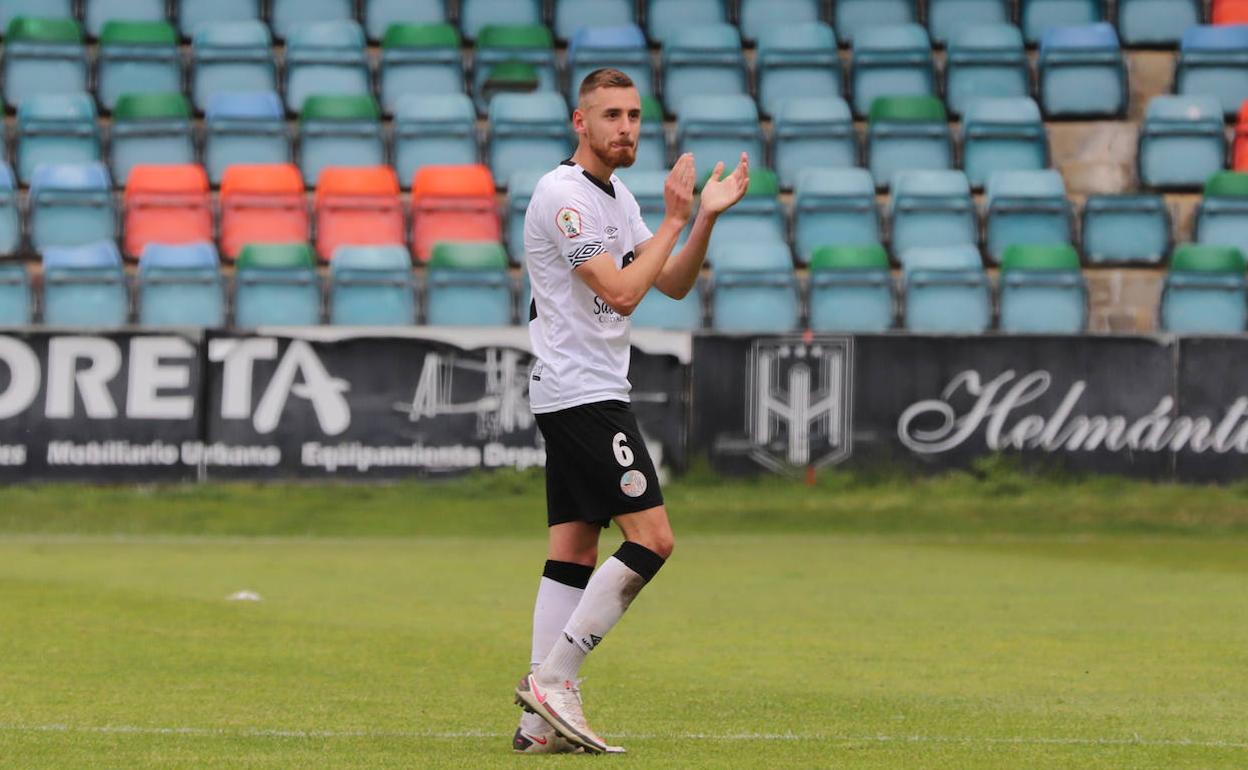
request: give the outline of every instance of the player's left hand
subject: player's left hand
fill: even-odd
[[[724,168],[722,160],[716,165],[710,177],[702,189],[700,206],[702,210],[712,214],[719,214],[734,205],[744,196],[749,183],[749,162],[747,153],[742,153],[738,164],[731,174],[721,179]]]

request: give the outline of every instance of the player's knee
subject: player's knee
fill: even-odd
[[[670,558],[674,550],[674,538],[670,530],[665,532],[659,532],[651,534],[647,539],[649,543],[642,543],[650,550],[665,560]]]

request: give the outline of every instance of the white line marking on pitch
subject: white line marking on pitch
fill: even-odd
[[[827,734],[747,733],[722,734],[700,733],[668,734],[612,734],[613,738],[637,740],[778,741],[808,741],[846,743],[898,743],[1046,745],[1096,746],[1187,747],[1229,749],[1248,749],[1248,742],[1183,739],[1103,738],[934,736],[928,735],[870,735],[856,736]],[[34,725],[0,725],[0,732],[27,733],[72,733],[162,735],[180,735],[200,737],[271,738],[313,739],[320,738],[402,738],[424,740],[455,740],[508,737],[510,733],[483,731],[329,731],[305,730],[197,728],[191,727],[85,726],[58,724]]]

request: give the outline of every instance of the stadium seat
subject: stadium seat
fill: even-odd
[[[1047,118],[1116,118],[1125,114],[1128,101],[1128,91],[1126,67],[1114,28],[1107,22],[1080,27],[1058,27],[1046,32],[1042,41],[1038,63],[1038,90],[1040,104]]]
[[[948,45],[945,71],[947,104],[952,113],[962,116],[973,101],[983,98],[1024,98],[1030,96],[1030,69],[1021,34],[1017,28],[1007,24],[971,24],[953,33]]]
[[[486,25],[538,25],[543,23],[541,0],[461,0],[459,18],[461,30],[465,39],[473,42],[479,33]]]
[[[991,261],[999,263],[1007,247],[1014,244],[1041,245],[1061,245],[1071,243],[1071,209],[1060,173],[1054,170],[1036,171],[998,171],[990,177],[987,184],[987,210],[985,232],[986,251]]]
[[[1233,246],[1244,252],[1248,247],[1248,174],[1223,171],[1215,174],[1205,183],[1204,196],[1197,209],[1195,223],[1194,239],[1197,243]]]
[[[549,170],[571,154],[570,131],[567,104],[557,93],[539,92],[531,94],[500,94],[491,101],[489,112],[490,131],[489,166],[496,181],[505,182],[515,171],[527,168],[544,168]]]
[[[14,255],[21,243],[22,235],[21,220],[18,208],[18,199],[13,171],[6,162],[0,161],[0,257],[8,257]]]
[[[267,26],[259,20],[206,22],[199,25],[193,37],[191,53],[192,65],[191,87],[192,99],[197,110],[205,111],[214,94],[222,92],[277,92],[276,67],[272,52],[272,40]]]
[[[220,192],[220,232],[222,253],[226,259],[234,261],[247,243],[306,242],[309,231],[309,220],[302,177],[296,167],[288,163],[271,165],[232,165],[224,172]]]
[[[724,0],[645,0],[647,29],[650,39],[665,48],[675,36],[690,28],[708,25],[723,25],[729,21]]]
[[[141,164],[188,164],[197,162],[190,105],[180,92],[167,93],[125,94],[118,101],[113,112],[109,148],[110,165],[117,184],[124,185],[133,166]]]
[[[261,0],[182,0],[175,4],[175,14],[181,35],[193,39],[201,27],[214,23],[236,21],[257,21],[261,19],[260,10]]]
[[[126,184],[124,199],[124,252],[128,258],[138,258],[148,243],[178,244],[213,240],[213,222],[208,180],[202,166],[189,165],[137,165],[132,168]]]
[[[1199,189],[1211,174],[1225,167],[1226,144],[1221,106],[1214,96],[1174,96],[1162,95],[1153,98],[1148,105],[1145,119],[1140,129],[1137,156],[1139,180],[1145,187],[1175,189]]]
[[[395,111],[394,128],[394,163],[401,183],[405,186],[409,185],[417,172],[426,165],[466,165],[479,163],[475,110],[471,101],[464,93],[431,95],[413,94],[401,98]]]
[[[1245,281],[1245,260],[1242,252],[1236,247],[1184,244],[1176,247],[1164,284],[1160,306],[1160,326],[1163,331],[1190,334],[1237,334],[1243,332],[1248,314],[1248,286]]]
[[[934,96],[937,92],[930,43],[926,30],[918,24],[871,27],[864,29],[854,37],[851,81],[852,105],[857,115],[864,116],[868,114],[874,101],[880,97],[917,96]]]
[[[639,169],[635,167],[631,169],[620,169],[619,175],[639,205],[643,221],[652,232],[657,231],[666,215],[666,207],[664,199],[664,191],[668,171]]]
[[[990,282],[983,268],[979,252],[973,245],[947,247],[924,247],[912,249],[904,255],[904,310],[905,328],[914,332],[952,334],[971,334],[985,332],[991,324],[992,312]]]
[[[204,127],[204,162],[211,182],[219,185],[229,166],[240,164],[287,164],[291,158],[290,140],[280,98],[274,92],[226,92],[213,95],[208,105]]]
[[[641,101],[642,112],[640,134],[633,168],[641,170],[663,170],[669,168],[666,134],[663,121],[663,108],[661,102],[654,96],[642,96]]]
[[[180,245],[148,244],[139,259],[136,293],[139,321],[142,326],[159,327],[197,327],[220,328],[225,325],[225,291],[217,251],[211,243],[200,242]]]
[[[677,115],[681,113],[683,100],[691,96],[748,94],[748,86],[745,61],[736,27],[728,24],[710,24],[699,26],[681,27],[671,33],[662,51],[663,67],[663,97],[667,112]]]
[[[1088,302],[1086,282],[1081,271],[1078,255],[1073,246],[1038,246],[1014,245],[1007,248],[1003,256],[1000,283],[1000,331],[1007,333],[1082,334],[1086,327]]]
[[[7,327],[28,326],[33,319],[33,303],[29,275],[24,264],[18,263],[0,263],[0,328]]]
[[[789,190],[794,187],[801,172],[808,168],[840,168],[858,166],[857,137],[848,103],[838,97],[790,98],[783,103],[773,122],[774,149],[772,154],[781,186]]]
[[[793,269],[792,256],[786,244],[782,240],[768,239],[757,239],[753,240],[716,240],[709,245],[707,253],[707,262],[717,271],[784,271]]]
[[[959,37],[963,31],[974,26],[983,25],[988,26],[1011,25],[1013,18],[1012,0],[927,0],[927,24],[933,43],[937,45],[944,45]]]
[[[633,0],[555,0],[554,5],[553,30],[556,38],[561,41],[573,41],[582,31],[597,28],[619,28],[635,25],[636,15]],[[578,81],[573,81],[574,88]]]
[[[544,169],[526,169],[514,172],[508,183],[507,206],[507,246],[513,261],[517,264],[523,264],[525,255],[524,236],[526,212],[536,185],[548,171]]]
[[[669,297],[656,288],[651,288],[630,316],[631,325],[635,328],[653,328],[677,331],[697,331],[702,327],[703,305],[703,296],[699,282],[695,282],[688,295],[679,300]]]
[[[427,272],[426,323],[437,326],[508,326],[513,320],[512,286],[507,269],[507,256],[502,244],[494,242],[470,242],[444,241],[434,245]]]
[[[1212,0],[1211,7],[1211,22],[1216,25],[1234,25],[1248,23],[1248,3],[1243,0]]]
[[[1130,47],[1147,46],[1173,46],[1178,43],[1184,30],[1201,23],[1203,11],[1201,0],[1117,0],[1117,25],[1123,44]]]
[[[321,319],[321,289],[312,249],[305,243],[247,244],[238,257],[235,280],[234,325],[241,328],[253,328],[261,326],[303,326],[319,324]]]
[[[791,269],[779,270],[717,270],[713,275],[712,312],[712,329],[723,332],[779,333],[797,330],[800,321],[799,288],[796,277]]]
[[[445,241],[467,242],[472,241],[498,242],[503,239],[495,197],[495,182],[488,168],[480,165],[452,166],[430,166],[421,167],[412,183],[412,222],[411,245],[414,258],[423,264],[429,260],[438,242]]]
[[[370,41],[382,41],[392,26],[445,24],[448,20],[447,4],[445,0],[364,0],[363,7],[365,30]]]
[[[345,168],[330,166],[323,170],[316,189],[314,208],[317,253],[322,260],[328,260],[338,247],[348,245],[404,245],[404,211],[399,195],[399,185],[394,170],[388,166]]]
[[[762,30],[758,36],[756,64],[759,101],[762,111],[770,116],[779,115],[786,101],[795,98],[812,100],[840,98],[842,91],[841,63],[833,30],[825,24],[815,22],[803,24],[773,24]]]
[[[105,28],[109,22],[132,22],[166,24],[168,19],[166,0],[83,0],[85,27],[87,35],[93,38],[99,38],[103,41]]]
[[[169,23],[162,21],[111,21],[105,25],[101,34],[98,50],[97,95],[102,107],[112,110],[122,93],[180,92],[182,88],[182,70],[177,31]]]
[[[1028,44],[1040,43],[1046,32],[1054,28],[1087,25],[1102,21],[1104,17],[1104,0],[1021,0],[1020,25]]]
[[[373,99],[366,95],[347,95],[315,94],[306,98],[300,117],[300,142],[299,165],[307,185],[316,185],[322,168],[328,166],[376,166],[385,164],[385,152],[379,108]]]
[[[329,323],[336,325],[379,326],[404,326],[416,323],[416,288],[412,273],[410,256],[406,249],[397,245],[374,245],[370,246],[341,246],[336,249],[330,262],[329,289]]]
[[[978,228],[975,207],[966,175],[956,170],[911,170],[898,172],[892,184],[890,207],[892,229],[891,242],[893,253],[899,260],[912,249],[925,246],[940,247],[978,244]]]
[[[528,90],[559,91],[559,84],[553,37],[549,29],[541,24],[527,25],[504,25],[488,24],[479,31],[474,52],[473,94],[478,111],[485,114],[492,95],[501,88],[506,91],[506,86],[495,86],[494,77],[501,67],[512,66],[517,61],[531,66],[537,79],[537,88]]]
[[[32,94],[17,111],[17,177],[24,183],[29,183],[37,166],[46,163],[81,163],[101,160],[101,145],[94,101],[85,93],[70,94]]]
[[[395,25],[386,31],[382,44],[379,82],[382,104],[387,112],[394,113],[403,97],[419,95],[460,95],[464,93],[465,82],[458,30],[449,23],[423,25]]]
[[[808,169],[799,175],[794,195],[794,241],[798,262],[808,264],[816,248],[826,245],[858,245],[878,243],[881,239],[879,216],[875,194],[875,186],[870,174],[862,169]]]
[[[832,25],[839,35],[841,43],[852,45],[861,30],[875,27],[914,23],[918,17],[914,0],[838,0],[834,4]]]
[[[101,162],[88,163],[42,164],[36,170],[30,187],[28,224],[31,244],[36,251],[58,246],[77,246],[98,241],[113,240],[117,237],[117,216],[108,169]]]
[[[868,127],[868,167],[878,187],[886,187],[898,171],[916,169],[945,169],[953,167],[952,139],[944,108],[940,101],[934,97],[909,96],[905,97],[881,97],[872,105]]]
[[[1234,115],[1248,96],[1248,25],[1216,26],[1198,26],[1187,28],[1182,36],[1174,77],[1174,93],[1188,95],[1212,95],[1217,97],[1226,116]]]
[[[1171,218],[1164,199],[1159,195],[1094,195],[1087,198],[1083,207],[1081,227],[1083,252],[1090,265],[1110,265],[1122,263],[1160,264],[1169,252],[1171,240]]]
[[[346,21],[354,18],[354,0],[269,0],[269,21],[275,38],[283,40],[292,36],[299,27],[310,23]]]
[[[792,261],[787,244],[784,211],[779,199],[779,184],[775,173],[765,168],[751,167],[749,183],[745,196],[734,206],[720,214],[710,239],[710,245],[745,244],[762,248],[770,244],[779,245],[786,256],[785,267],[791,267]],[[725,164],[724,175],[731,173],[733,167]]]
[[[20,17],[36,17],[66,19],[75,18],[75,0],[0,0],[0,29],[6,30],[13,19]]]
[[[820,7],[823,3],[818,0],[741,0],[738,20],[743,39],[750,43],[760,40],[768,28],[778,25],[788,27],[795,32],[798,28],[821,26]]]
[[[892,328],[894,317],[893,281],[884,247],[878,244],[823,246],[815,250],[810,260],[809,327],[816,332],[884,332]]]
[[[1039,108],[1029,97],[1013,98],[987,98],[974,101],[964,114],[962,140],[962,163],[973,188],[981,188],[993,172],[1004,170],[1041,170],[1049,166],[1049,155],[1047,134]]]
[[[88,90],[88,61],[79,25],[71,18],[16,17],[9,22],[4,42],[3,57],[4,100],[7,105],[20,108],[26,98],[33,95],[46,95],[84,92]]]
[[[113,328],[125,325],[129,316],[129,288],[120,255],[114,241],[99,241],[89,244],[71,247],[50,247],[43,252],[42,272],[43,278],[43,321],[48,326],[91,328]]]
[[[371,82],[365,37],[362,28],[352,19],[302,24],[290,31],[285,50],[285,96],[287,111],[294,113],[300,112],[307,97],[313,94],[341,94],[367,96],[371,94]]]
[[[643,97],[653,96],[653,70],[650,52],[647,47],[644,34],[639,26],[630,23],[620,26],[592,26],[578,29],[572,37],[568,49],[568,90],[569,104],[574,107],[578,100],[580,84],[589,73],[599,68],[610,67],[621,70],[630,77]],[[584,0],[573,0],[567,4],[580,7]]]
[[[742,152],[748,152],[752,165],[761,165],[764,149],[764,140],[755,103],[749,96],[739,94],[735,95],[692,95],[687,98],[677,124],[677,155],[692,151],[697,166],[696,177],[700,180],[710,174],[716,163],[723,161],[728,170],[734,168]]]

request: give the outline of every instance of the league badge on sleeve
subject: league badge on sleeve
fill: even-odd
[[[565,207],[559,209],[556,216],[557,225],[562,233],[568,238],[574,238],[579,236],[582,231],[582,223],[580,213],[574,209]]]

